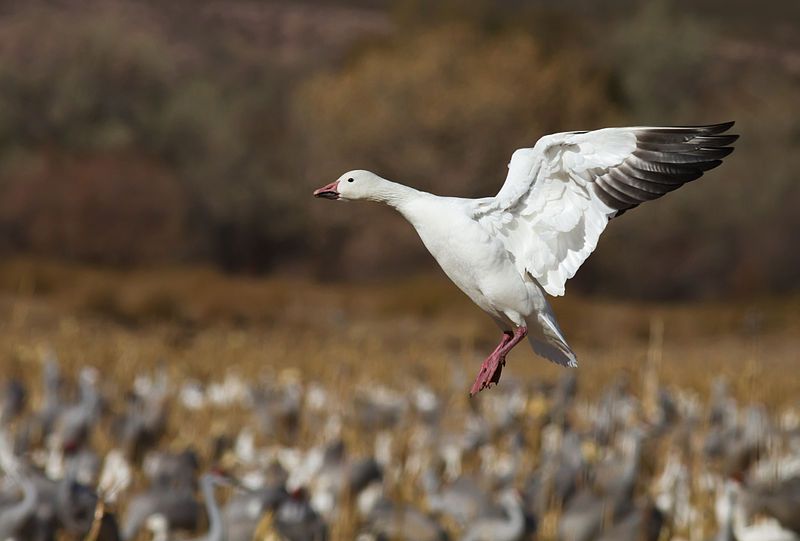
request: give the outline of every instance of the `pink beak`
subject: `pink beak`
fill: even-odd
[[[337,189],[338,187],[338,181],[335,181],[318,189],[313,192],[314,196],[333,200],[338,199],[340,195]]]

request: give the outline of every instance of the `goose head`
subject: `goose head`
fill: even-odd
[[[337,180],[314,191],[313,195],[317,197],[335,200],[381,200],[389,182],[375,174],[369,171],[363,170],[353,170],[342,175]]]

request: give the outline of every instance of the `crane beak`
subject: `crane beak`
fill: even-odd
[[[318,189],[313,192],[313,196],[323,198],[334,200],[339,199],[340,195],[338,191],[338,181],[335,181]]]

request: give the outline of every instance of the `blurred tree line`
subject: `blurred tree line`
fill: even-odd
[[[724,167],[691,186],[615,220],[573,286],[591,292],[647,297],[686,297],[783,291],[797,287],[800,257],[795,247],[800,231],[800,155],[792,150],[800,141],[800,118],[795,111],[800,88],[800,31],[783,17],[793,4],[774,0],[779,10],[759,23],[773,31],[749,33],[737,0],[714,12],[715,0],[688,9],[665,2],[583,2],[424,2],[420,0],[327,2],[200,1],[144,2],[117,0],[113,2],[0,2],[0,252],[29,253],[116,265],[209,261],[231,271],[259,272],[287,268],[338,278],[363,278],[411,271],[432,264],[407,225],[384,209],[323,204],[310,198],[310,190],[353,168],[370,168],[389,178],[439,193],[470,197],[490,195],[500,187],[511,152],[548,132],[626,124],[677,124],[735,120],[742,139]]]

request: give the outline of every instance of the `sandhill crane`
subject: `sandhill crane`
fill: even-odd
[[[519,494],[513,489],[508,489],[500,495],[499,501],[505,513],[505,517],[486,517],[480,518],[471,524],[467,525],[462,541],[520,541],[526,532],[526,522]]]

